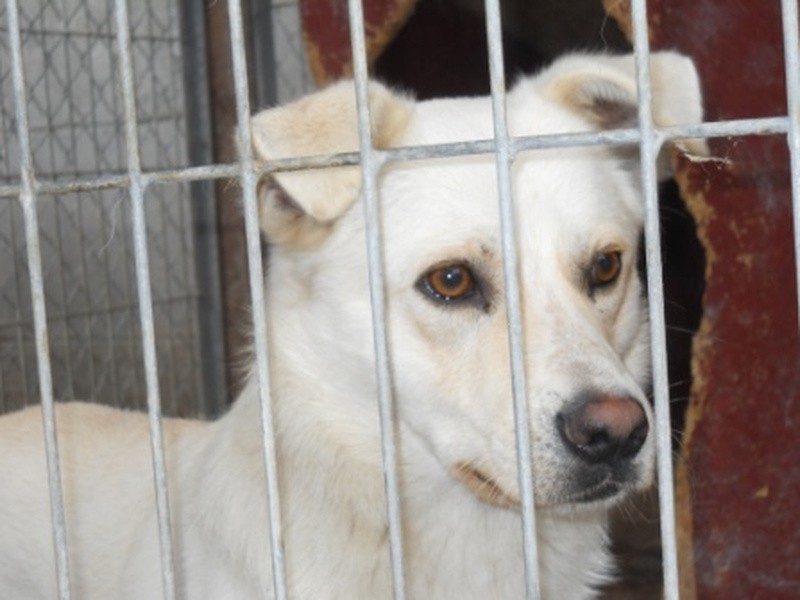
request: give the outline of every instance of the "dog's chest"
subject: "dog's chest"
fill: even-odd
[[[457,488],[431,502],[431,496],[420,506],[405,506],[403,536],[405,577],[408,598],[512,599],[524,596],[524,578],[519,517],[515,512],[497,510],[478,503],[465,491]],[[289,583],[292,597],[320,600],[342,598],[390,599],[392,595],[392,574],[387,530],[383,524],[378,527],[372,518],[346,511],[333,511],[329,505],[316,511],[314,519],[290,519],[286,535]]]
[[[409,532],[406,553],[410,598],[458,598],[469,599],[490,598],[507,599],[524,597],[524,580],[522,542],[519,517],[516,513],[486,506],[477,502],[458,487],[445,497],[441,497],[422,519],[413,521]]]

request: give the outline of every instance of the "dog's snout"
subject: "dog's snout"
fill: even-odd
[[[643,446],[649,431],[649,425],[644,411],[639,402],[630,397],[611,395],[592,395],[580,401],[575,405],[557,415],[557,427],[567,447],[574,453],[588,462],[614,464],[634,457]]]

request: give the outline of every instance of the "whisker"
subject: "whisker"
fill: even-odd
[[[698,333],[698,330],[692,328],[666,324],[666,329],[669,331],[681,333],[685,333],[690,335],[694,335]]]

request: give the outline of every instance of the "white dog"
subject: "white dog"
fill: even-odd
[[[395,398],[408,596],[415,599],[517,599],[523,597],[524,570],[494,156],[484,155],[389,164],[379,179],[392,374]],[[648,380],[648,330],[645,295],[637,268],[643,213],[633,151],[596,147],[524,152],[512,170],[522,300],[540,571],[544,599],[590,598],[614,574],[606,543],[607,509],[653,481],[652,414],[643,390]],[[291,598],[314,600],[390,598],[391,581],[359,173],[357,166],[278,174],[260,186],[262,230],[272,246],[266,286],[287,582]],[[214,423],[164,420],[178,598],[243,600],[273,598],[257,384],[254,376],[229,413]],[[160,566],[147,421],[145,416],[77,403],[58,406],[57,419],[73,597],[82,600],[161,598]],[[40,410],[33,408],[0,419],[0,597],[29,599],[57,597]],[[633,58],[574,55],[515,85],[507,99],[509,126],[513,136],[596,130],[635,125],[637,113]],[[260,160],[351,151],[358,147],[352,82],[344,82],[285,106],[257,114],[251,121],[255,153]],[[374,83],[370,89],[373,137],[380,148],[492,138],[491,106],[488,97],[415,102]],[[652,55],[653,112],[658,125],[697,123],[702,118],[699,85],[692,62],[671,52]]]

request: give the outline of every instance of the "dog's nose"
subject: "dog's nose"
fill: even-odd
[[[591,463],[600,463],[615,464],[634,457],[642,447],[648,435],[649,427],[643,408],[637,400],[629,397],[610,395],[590,395],[556,416],[558,429],[567,447],[579,457]]]

